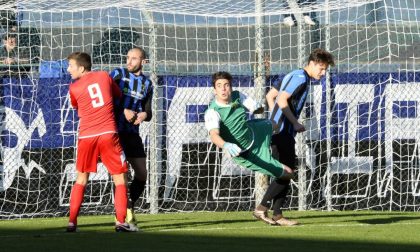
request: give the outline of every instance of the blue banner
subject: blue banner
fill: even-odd
[[[319,130],[319,134],[315,137],[322,140],[327,138],[327,126],[331,127],[330,132],[331,138],[338,141],[349,139],[350,129],[348,124],[352,119],[356,129],[355,141],[386,139],[387,122],[391,118],[386,118],[387,103],[391,106],[392,118],[411,119],[418,116],[418,101],[414,93],[405,93],[391,96],[387,94],[397,86],[402,87],[420,83],[420,73],[408,72],[406,73],[343,73],[331,75],[331,121],[327,122],[326,114],[327,110],[327,96],[325,80],[313,84],[312,88],[319,89],[320,96],[307,99],[307,105],[306,118],[316,118],[317,122],[316,126]],[[13,118],[19,118],[21,124],[28,130],[40,112],[47,131],[41,136],[36,129],[31,132],[31,136],[24,148],[59,148],[74,146],[78,120],[76,113],[70,106],[67,95],[70,81],[69,75],[58,78],[42,78],[38,79],[22,78],[3,78],[3,102],[5,107],[15,114]],[[164,88],[164,118],[168,117],[174,102],[179,102],[183,99],[195,99],[190,96],[203,96],[203,88],[212,95],[211,80],[209,76],[163,76],[159,78],[159,84]],[[173,111],[185,118],[185,123],[192,124],[203,123],[206,104],[194,104],[194,102],[186,102],[182,111]],[[12,147],[16,145],[20,133],[11,131],[5,127],[2,133],[2,146]],[[233,84],[234,88],[254,89],[253,76],[234,76]],[[192,90],[189,97],[177,98],[176,93],[182,89]],[[272,76],[266,81],[269,85],[281,80],[284,76]],[[363,93],[363,97],[355,98],[361,92]],[[21,133],[27,135],[27,131]]]

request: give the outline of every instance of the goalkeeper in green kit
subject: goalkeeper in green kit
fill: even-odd
[[[257,102],[237,91],[232,91],[232,76],[227,72],[218,72],[213,74],[212,79],[212,83],[214,90],[215,98],[210,104],[208,109],[205,114],[205,124],[210,136],[211,141],[230,155],[237,164],[248,169],[265,174],[273,178],[273,179],[263,198],[264,203],[271,202],[284,191],[293,175],[292,169],[287,166],[282,164],[272,157],[270,148],[273,126],[270,120],[264,119],[256,119],[247,121],[246,110],[254,114],[263,112],[264,108],[261,104]],[[297,223],[282,217],[280,221],[272,219],[268,215],[268,208],[263,206],[268,204],[259,204],[253,212],[254,217],[261,220],[270,225],[296,225]]]

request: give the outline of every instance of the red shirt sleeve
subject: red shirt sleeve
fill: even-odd
[[[74,109],[77,109],[78,107],[77,101],[73,94],[72,93],[70,88],[69,92],[71,104]]]

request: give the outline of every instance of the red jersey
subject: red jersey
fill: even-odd
[[[114,82],[107,72],[103,71],[98,71],[96,72],[89,72],[70,85],[69,91],[72,107],[77,109],[80,120],[79,125],[79,138],[84,138],[96,136],[104,134],[117,132],[116,122],[114,116],[113,97],[121,97],[121,92],[118,86]]]

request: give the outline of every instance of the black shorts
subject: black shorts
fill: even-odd
[[[119,133],[120,142],[126,156],[126,157],[131,158],[145,158],[146,156],[143,143],[141,138],[138,134],[128,133]]]
[[[276,151],[273,147],[273,156],[278,159],[280,163],[286,165],[292,169],[296,169],[297,162],[297,158],[295,148],[295,141],[294,137],[288,134],[284,134],[280,133],[272,136],[272,145],[276,146]]]

